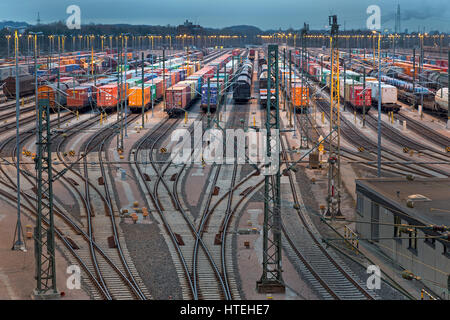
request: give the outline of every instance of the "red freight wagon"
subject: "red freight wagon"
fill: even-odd
[[[349,104],[358,109],[361,109],[364,105],[369,107],[372,103],[371,96],[371,89],[366,87],[365,92],[363,86],[350,86],[349,89]]]
[[[100,107],[113,107],[117,105],[118,99],[117,100],[118,94],[118,85],[116,84],[110,84],[99,87],[97,93],[97,106]],[[127,91],[127,84],[124,84],[121,96],[122,100],[123,100]]]
[[[90,105],[92,101],[92,99],[95,95],[95,87],[91,84],[86,84],[73,88],[71,88],[66,91],[67,95],[67,107],[71,109],[75,109],[82,108],[86,107]]]
[[[191,87],[187,84],[178,84],[167,89],[166,94],[166,110],[169,115],[174,113],[178,110],[186,109],[186,108],[191,100]]]

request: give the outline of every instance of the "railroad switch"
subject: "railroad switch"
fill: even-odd
[[[215,235],[214,244],[215,245],[221,245],[222,243],[222,233],[220,233],[222,232],[218,233]]]
[[[408,280],[419,280],[422,279],[418,276],[414,275],[411,271],[407,270],[404,270],[402,273],[402,278]]]
[[[27,225],[25,226],[26,230],[26,238],[28,239],[32,239],[33,237],[33,229],[31,225]]]

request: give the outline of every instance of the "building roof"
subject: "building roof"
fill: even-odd
[[[384,206],[392,208],[395,211],[403,213],[409,216],[418,222],[427,225],[450,225],[450,178],[416,178],[411,181],[404,178],[369,178],[367,179],[360,179],[356,180],[356,190],[379,202]],[[424,200],[420,200],[420,195],[429,199]],[[413,203],[412,207],[407,202]]]

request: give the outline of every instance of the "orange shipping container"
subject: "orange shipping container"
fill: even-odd
[[[301,83],[293,83],[292,92],[292,99],[295,107],[304,107],[309,106],[309,89],[308,87],[304,87]]]

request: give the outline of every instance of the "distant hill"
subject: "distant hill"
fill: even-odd
[[[0,30],[7,27],[18,28],[23,27],[25,28],[30,26],[29,24],[25,22],[9,21],[0,21]]]
[[[248,25],[239,25],[235,26],[232,26],[221,29],[224,31],[230,31],[234,33],[239,33],[243,34],[252,35],[261,34],[262,32],[262,30],[257,27]]]

